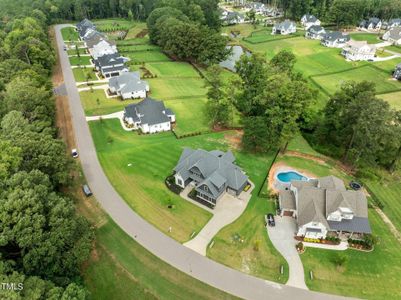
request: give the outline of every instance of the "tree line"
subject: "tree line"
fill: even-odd
[[[160,46],[167,54],[177,59],[203,64],[207,65],[217,63],[225,59],[229,55],[230,51],[226,46],[229,38],[221,36],[219,29],[221,25],[219,16],[217,0],[160,0],[155,8],[150,14],[147,20],[150,41],[155,44]]]
[[[48,28],[47,17],[40,9],[30,10],[21,7],[22,12],[29,11],[26,16],[12,18],[4,23],[0,30],[0,270],[1,282],[12,283],[23,283],[23,290],[14,290],[0,289],[0,299],[86,299],[87,291],[82,285],[80,277],[80,267],[90,254],[93,233],[87,220],[77,214],[73,200],[59,191],[70,183],[70,172],[73,167],[71,159],[67,157],[65,144],[58,139],[55,124],[55,108],[51,82],[49,78],[55,61],[55,55],[49,42],[47,32]]]
[[[223,79],[220,66],[210,66],[207,73],[208,99],[206,112],[212,125],[216,127],[230,127],[235,113],[239,114],[244,131],[242,142],[244,150],[255,152],[267,152],[280,148],[284,152],[289,141],[301,130],[313,146],[328,155],[340,159],[345,163],[357,169],[361,176],[371,176],[371,170],[377,167],[383,167],[392,172],[400,167],[401,147],[401,112],[391,108],[387,102],[377,98],[374,83],[365,81],[357,83],[353,81],[345,82],[337,92],[331,96],[325,108],[317,114],[312,107],[318,92],[313,89],[303,76],[293,69],[296,59],[292,52],[283,49],[268,62],[262,56],[255,54],[249,56],[243,55],[236,65],[238,77],[228,82]]]

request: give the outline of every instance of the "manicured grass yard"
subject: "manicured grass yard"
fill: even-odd
[[[189,63],[183,62],[164,62],[162,63],[150,63],[146,64],[146,68],[154,74],[160,77],[193,77],[198,78],[202,81],[199,74],[196,71]]]
[[[373,252],[366,253],[354,250],[347,250],[340,253],[348,257],[348,261],[344,267],[339,267],[333,262],[337,251],[308,248],[301,258],[304,265],[306,282],[310,289],[315,290],[332,293],[367,299],[401,299],[401,293],[400,285],[401,279],[401,259],[400,244],[389,231],[388,227],[374,210],[369,209],[369,220],[374,234],[378,236],[380,240]],[[314,280],[310,280],[309,272],[313,270]]]
[[[389,93],[378,95],[377,97],[382,99],[388,102],[392,107],[396,109],[401,110],[401,91],[399,92]]]
[[[206,95],[206,88],[204,87],[204,83],[202,79],[194,78],[156,78],[154,79],[148,79],[149,84],[150,86],[151,96],[158,99],[165,100],[181,98],[182,99],[202,97],[202,96]]]
[[[203,283],[179,271],[153,255],[122,231],[105,213],[93,197],[87,198],[81,195],[75,195],[79,199],[78,204],[79,213],[85,216],[95,226],[96,241],[89,260],[83,265],[81,273],[86,287],[91,293],[90,299],[105,300],[113,299],[117,300],[138,299],[223,299],[236,299],[236,298]],[[84,183],[84,178],[80,176],[74,191],[81,191],[80,184]]]
[[[67,49],[67,54],[70,55],[77,55],[77,50],[75,49],[69,49],[68,51]],[[86,49],[82,48],[78,48],[79,55],[80,54],[87,54]]]
[[[313,149],[300,133],[299,133],[288,143],[287,150],[292,151],[294,151],[310,155],[316,156],[320,156],[321,154]]]
[[[146,62],[144,63],[151,62],[159,62],[170,61],[170,60],[164,53],[154,50],[156,51],[142,51],[124,52],[124,56],[126,56],[130,58],[133,62]]]
[[[70,64],[73,66],[77,66],[79,65],[84,66],[89,65],[91,64],[90,59],[91,61],[91,57],[89,56],[83,56],[77,57],[79,56],[72,56],[74,57],[69,57]]]
[[[123,101],[119,98],[107,98],[105,94],[104,90],[95,90],[91,91],[86,91],[80,92],[80,96],[85,112],[86,116],[103,115],[108,114],[116,112],[123,110],[125,106],[129,104],[138,102],[140,100],[125,100]]]
[[[270,212],[275,213],[274,201],[263,198],[258,198],[257,194],[264,180],[268,168],[274,156],[274,152],[266,155],[256,155],[236,154],[238,160],[246,160],[244,167],[251,180],[255,185],[252,197],[244,213],[236,221],[222,229],[215,237],[213,247],[208,249],[207,256],[230,267],[255,276],[284,283],[288,280],[288,267],[286,262],[276,250],[271,243],[264,225],[264,214]],[[282,264],[285,270],[284,275],[281,275],[279,271]]]
[[[134,26],[135,22],[126,19],[114,18],[116,19],[111,19],[95,20],[94,23],[96,26],[97,30],[107,32],[121,30],[128,30]]]
[[[145,22],[135,22],[135,24],[130,29],[127,34],[126,39],[135,38],[137,35],[138,34],[144,30],[147,29],[147,26]]]
[[[270,26],[269,28],[258,31],[253,32],[251,35],[243,39],[247,42],[255,44],[260,43],[277,40],[288,39],[294,38],[303,34],[298,32],[297,33],[283,36],[284,35],[272,35],[271,32],[272,28]]]
[[[384,48],[398,53],[401,53],[401,46],[397,46],[391,45],[393,46],[388,46]]]
[[[64,41],[78,41],[79,39],[78,32],[76,31],[74,27],[66,27],[61,29],[61,33]]]
[[[93,80],[97,80],[97,78],[95,74],[92,69],[93,68],[76,68],[72,69],[74,76],[75,80],[78,82],[86,82],[89,78],[89,81]]]
[[[181,135],[190,133],[195,132],[204,132],[209,130],[208,122],[205,116],[205,107],[206,99],[198,98],[200,99],[169,100],[167,102],[166,100],[165,105],[173,110],[176,116],[176,126],[174,129],[177,135]]]
[[[364,67],[357,68],[343,72],[318,76],[313,77],[313,80],[322,87],[329,93],[333,93],[338,90],[342,83],[346,81],[352,80],[357,81],[369,80],[373,81],[376,85],[377,93],[383,93],[391,91],[401,90],[401,83],[393,80],[386,72],[381,72],[375,68],[368,66],[362,66]]]
[[[370,44],[376,44],[381,42],[381,41],[378,34],[370,33],[351,33],[350,35],[353,40],[360,41],[366,41]]]
[[[223,135],[209,135],[177,140],[172,133],[165,133],[141,136],[136,133],[123,131],[118,120],[104,120],[100,122],[89,122],[96,147],[98,156],[104,170],[113,185],[120,194],[134,210],[160,230],[181,242],[189,240],[192,233],[197,232],[205,225],[211,216],[209,212],[200,208],[181,198],[167,189],[164,182],[165,178],[172,173],[173,168],[177,162],[184,146],[197,148],[201,147],[207,149],[220,148],[225,146],[224,140],[220,140]],[[173,227],[172,232],[168,233],[169,226]],[[173,204],[173,208],[167,207]]]

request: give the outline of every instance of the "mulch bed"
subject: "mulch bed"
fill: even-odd
[[[138,33],[135,37],[137,38],[141,38],[145,37],[148,33],[148,30],[146,29],[144,29]]]

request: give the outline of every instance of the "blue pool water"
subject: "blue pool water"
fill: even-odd
[[[308,179],[308,178],[294,171],[289,171],[287,172],[282,172],[277,174],[277,178],[282,182],[286,183],[290,183],[293,180],[298,180],[307,181]]]

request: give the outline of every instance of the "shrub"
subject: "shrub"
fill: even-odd
[[[342,253],[336,253],[333,258],[333,262],[338,266],[340,267],[345,265],[348,262],[349,258],[346,254]]]

